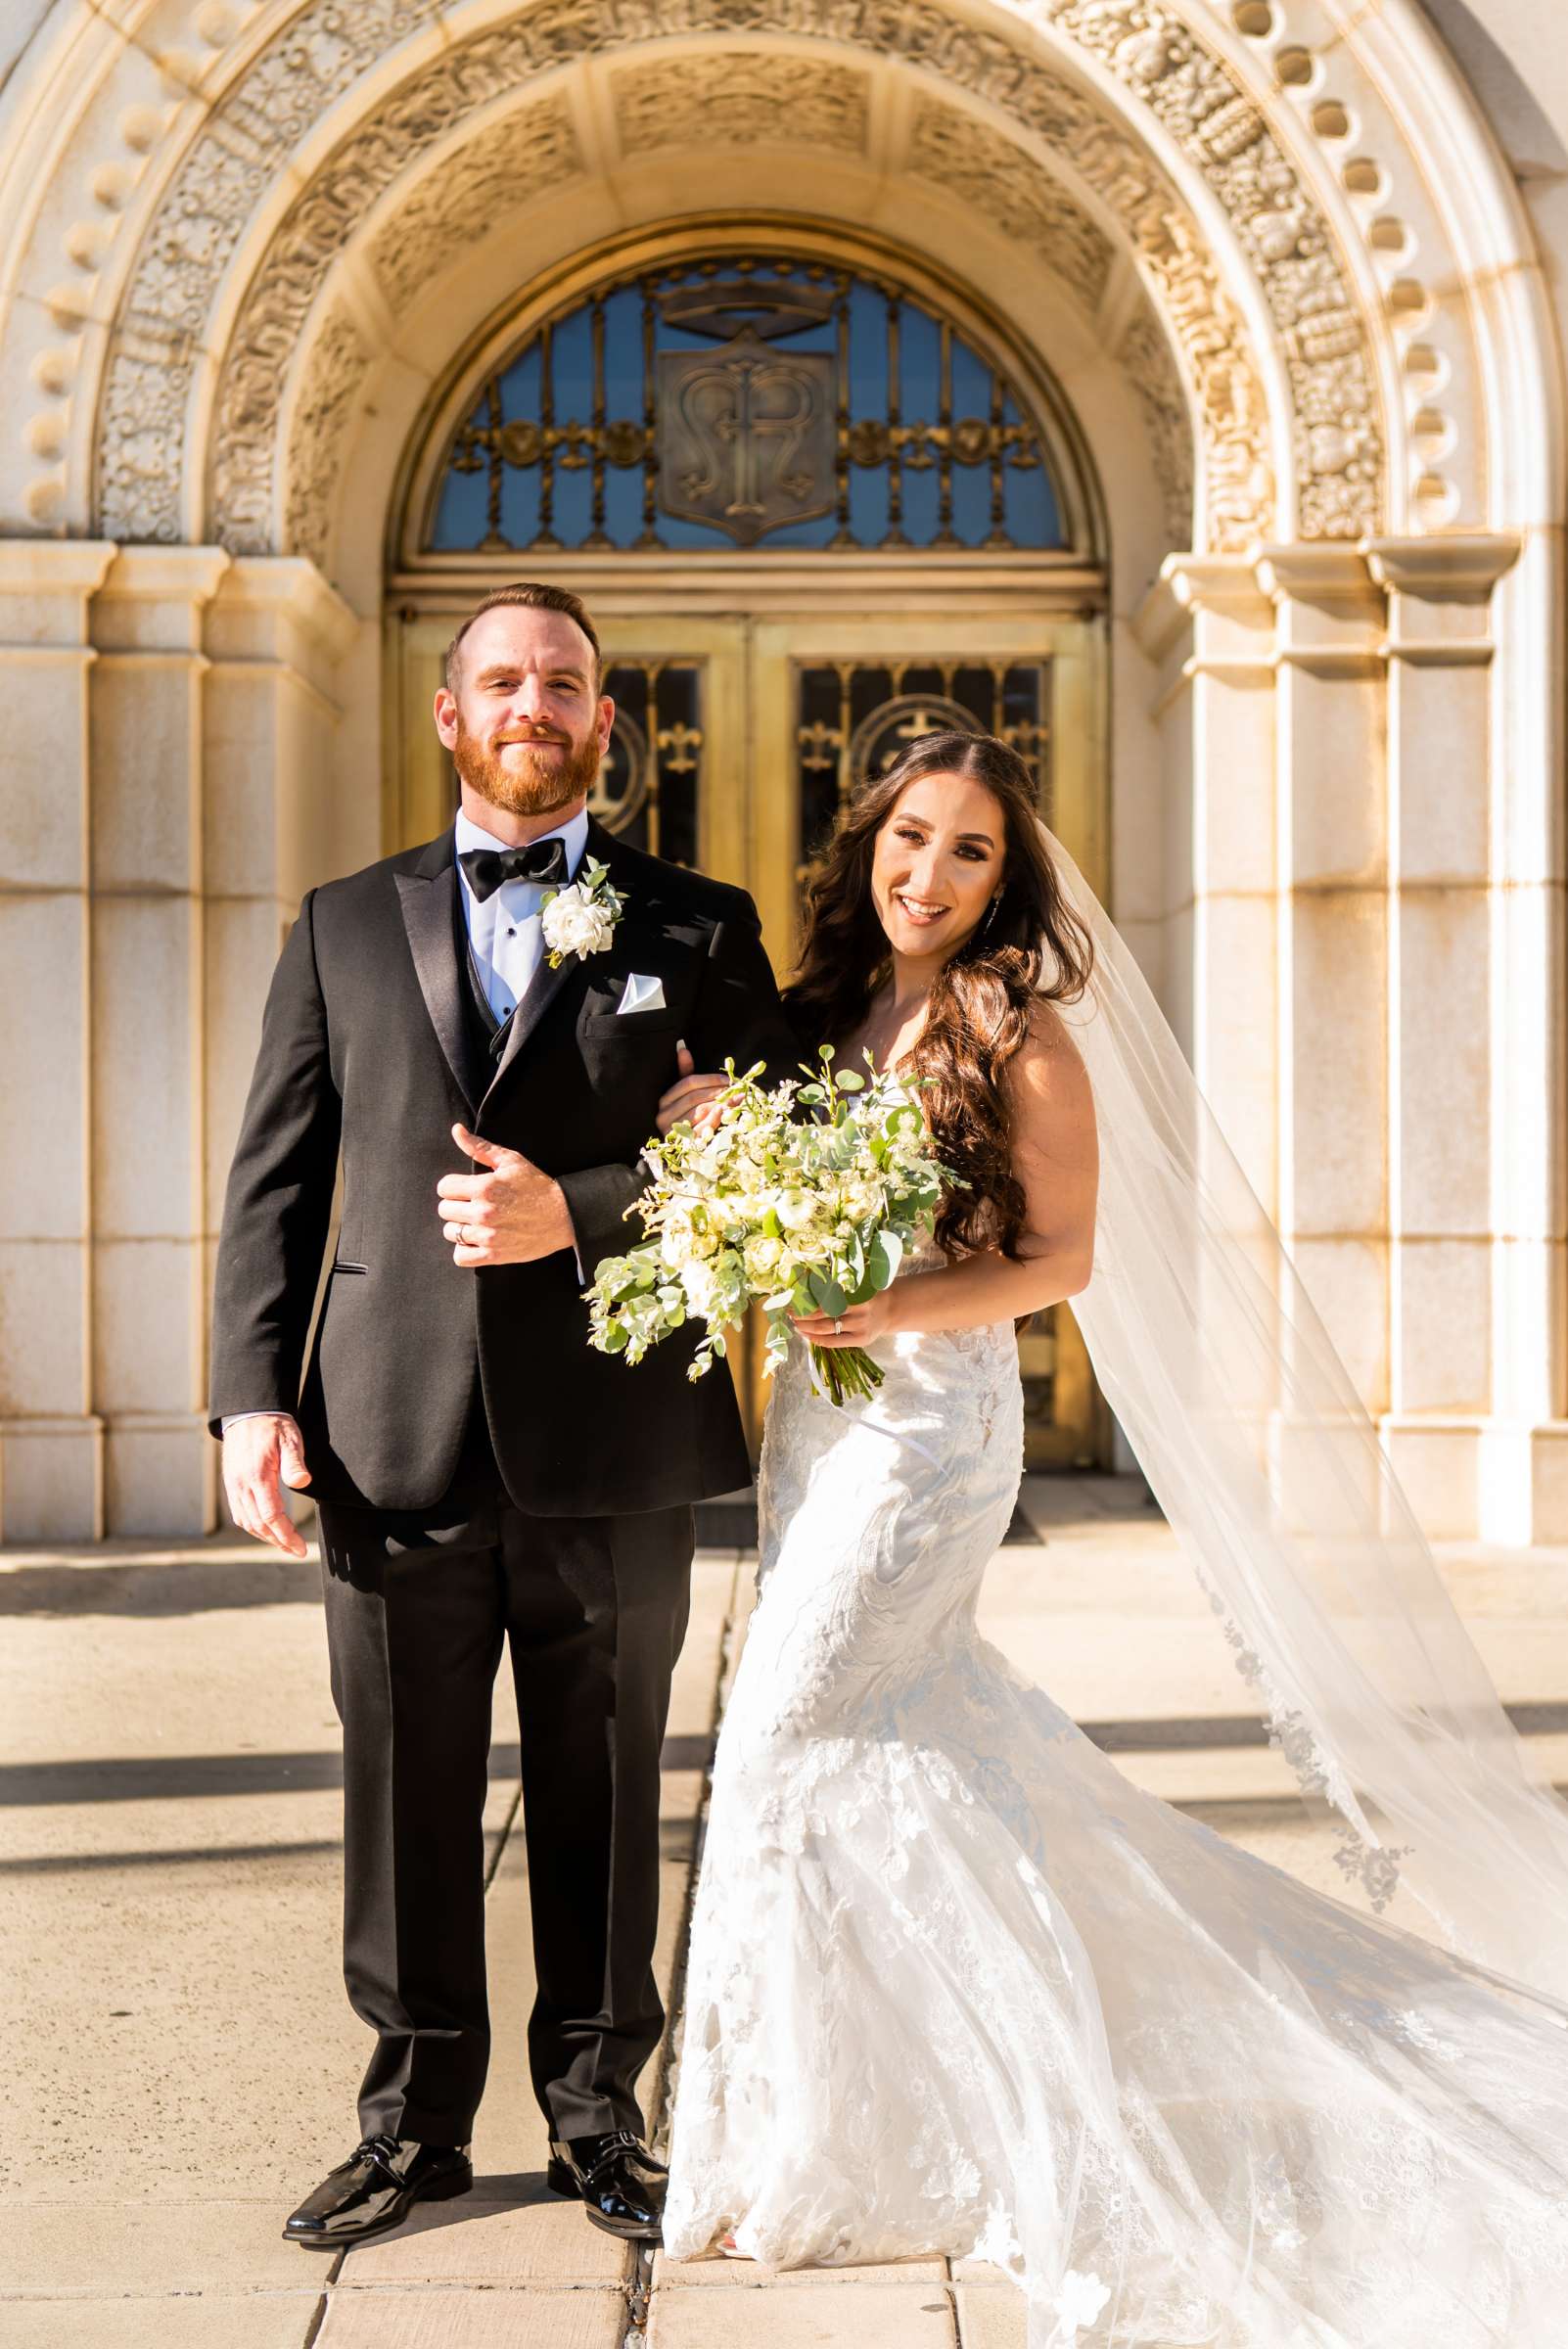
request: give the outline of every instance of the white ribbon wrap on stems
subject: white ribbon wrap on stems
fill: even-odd
[[[1094,1092],[1101,1160],[1093,1278],[1072,1305],[1101,1386],[1234,1651],[1311,1810],[1336,1814],[1347,1888],[1407,1926],[1556,2002],[1568,1999],[1568,1812],[1514,1732],[1348,1375],[1270,1221],[1248,1183],[1135,962],[1064,848],[1041,826],[1065,897],[1093,939],[1096,965],[1082,1000],[1056,1006],[1083,1058]]]

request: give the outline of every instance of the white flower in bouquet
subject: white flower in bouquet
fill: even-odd
[[[576,881],[547,895],[541,901],[541,930],[551,968],[557,968],[569,953],[582,957],[608,949],[624,906],[623,895],[610,884],[607,866],[600,860],[588,857]]]
[[[910,1082],[877,1070],[866,1053],[867,1076],[833,1068],[833,1048],[824,1045],[817,1066],[765,1091],[759,1082],[761,1065],[731,1081],[713,1133],[699,1136],[685,1121],[645,1148],[654,1178],[628,1213],[642,1217],[648,1243],[599,1264],[589,1290],[591,1344],[631,1363],[689,1318],[706,1324],[689,1376],[703,1376],[751,1304],[760,1303],[768,1318],[764,1360],[769,1373],[787,1355],[791,1314],[843,1313],[890,1285],[910,1243],[931,1227],[945,1185],[959,1179],[940,1163]],[[811,1348],[814,1373],[834,1404],[874,1391],[885,1372],[862,1348]]]

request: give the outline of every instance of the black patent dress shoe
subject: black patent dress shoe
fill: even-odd
[[[363,2140],[346,2161],[335,2168],[287,2220],[284,2238],[311,2248],[334,2250],[353,2244],[398,2225],[417,2201],[447,2199],[471,2190],[473,2175],[469,2146],[433,2146],[384,2134]]]
[[[622,2238],[658,2243],[661,2239],[669,2172],[630,2130],[623,2131],[552,2142],[546,2183],[554,2192],[582,2200],[591,2223]]]

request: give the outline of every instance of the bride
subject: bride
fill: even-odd
[[[972,2255],[1000,2264],[1028,2292],[1030,2349],[1558,2349],[1568,2308],[1568,1812],[1534,1778],[1331,1350],[1128,954],[1064,852],[1038,821],[1029,770],[1003,742],[950,733],[922,739],[845,811],[813,891],[800,973],[787,997],[799,1036],[918,1076],[942,1158],[963,1175],[907,1276],[838,1321],[806,1317],[774,1385],[761,1462],[760,1596],[720,1734],[691,1936],[664,2241],[681,2257],[716,2247],[782,2267]],[[976,1635],[976,1594],[1015,1504],[1023,1440],[1014,1320],[1071,1296],[1101,1381],[1312,1805],[1340,1826],[1347,1899],[1319,1894],[1130,1784],[1055,1704]],[[870,1401],[836,1407],[812,1389],[806,1342],[869,1346],[887,1377]]]

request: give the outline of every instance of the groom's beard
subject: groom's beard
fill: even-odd
[[[571,806],[583,797],[595,781],[602,760],[596,734],[569,746],[565,758],[556,750],[542,756],[524,745],[522,757],[509,763],[467,731],[459,714],[452,757],[462,783],[491,804],[514,814],[544,814]]]

